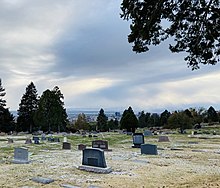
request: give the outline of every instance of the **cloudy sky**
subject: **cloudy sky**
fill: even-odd
[[[165,43],[158,47],[151,47],[149,52],[142,54],[135,54],[132,50],[132,44],[127,43],[127,36],[129,32],[129,22],[120,19],[120,5],[122,0],[37,0],[33,1],[27,0],[0,0],[0,77],[2,81],[2,85],[6,90],[7,105],[12,110],[17,110],[22,96],[28,84],[33,81],[40,96],[47,89],[52,89],[56,84],[64,95],[65,108],[86,108],[123,110],[131,106],[135,111],[142,110],[150,112],[167,109],[171,111],[175,109],[179,110],[191,107],[203,107],[207,108],[212,105],[216,110],[220,109],[220,88],[218,84],[220,76],[220,66],[203,66],[199,71],[192,71],[183,60],[184,54],[171,54],[167,48],[169,43]]]

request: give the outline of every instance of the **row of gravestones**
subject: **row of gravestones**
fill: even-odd
[[[42,141],[48,140],[50,142],[60,142],[60,139],[56,137],[51,137],[45,138],[47,137],[42,137],[41,140]],[[34,136],[33,138],[34,144],[39,144],[40,142],[40,137]],[[25,141],[25,144],[32,144],[32,139],[31,138],[27,138]],[[8,138],[8,142],[9,144],[14,143],[14,140],[10,138]]]
[[[141,133],[134,133],[133,136],[133,146],[131,147],[136,148],[141,148],[141,154],[156,155],[158,154],[157,149],[157,145],[149,144],[144,144],[144,135]],[[158,142],[169,142],[169,138],[166,136],[160,136]]]
[[[78,167],[80,168],[78,169],[89,171],[100,173],[109,173],[113,170],[111,168],[107,167],[104,154],[104,150],[97,148],[87,148],[83,150],[82,165]],[[14,158],[12,162],[16,164],[26,164],[30,163],[29,157],[28,150],[27,148],[15,148],[14,153]]]

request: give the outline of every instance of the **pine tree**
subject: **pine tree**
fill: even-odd
[[[32,132],[32,131],[37,129],[35,126],[33,119],[35,113],[38,107],[38,100],[37,98],[38,96],[36,88],[33,82],[32,82],[26,87],[26,91],[25,93],[22,97],[21,101],[19,105],[17,123],[17,131],[29,131],[31,134]]]
[[[121,119],[120,122],[121,129],[125,129],[129,132],[131,132],[135,133],[135,131],[138,125],[138,120],[131,107],[128,108],[128,109],[124,111]]]
[[[2,83],[0,78],[0,132],[7,132],[14,131],[15,128],[14,117],[10,112],[8,108],[5,108],[6,104],[6,100],[3,99],[3,98],[6,94],[5,90],[2,86]]]
[[[64,131],[66,130],[66,126],[68,121],[67,119],[67,115],[66,110],[64,107],[64,103],[63,101],[64,97],[60,90],[59,89],[56,85],[52,91],[48,89],[44,91],[39,101],[39,106],[35,115],[34,120],[38,126],[41,130],[50,132],[53,131],[58,131],[56,132]]]
[[[108,131],[108,122],[107,124],[108,118],[105,114],[103,109],[100,109],[97,119],[97,129],[101,131]]]
[[[0,78],[0,106],[4,107],[5,105],[6,107],[6,100],[3,99],[3,98],[6,94],[5,90],[2,86],[2,83]]]

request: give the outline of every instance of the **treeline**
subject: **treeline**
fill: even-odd
[[[40,130],[44,132],[56,132],[69,131],[74,132],[78,130],[101,131],[107,131],[117,129],[125,129],[130,132],[134,132],[138,127],[141,128],[160,127],[170,129],[178,129],[183,130],[195,127],[199,128],[201,123],[215,123],[220,121],[220,112],[217,112],[211,105],[207,111],[205,108],[192,108],[180,111],[169,112],[168,110],[164,110],[161,114],[145,112],[143,111],[136,115],[131,107],[125,109],[120,119],[117,117],[109,119],[105,114],[104,110],[101,108],[98,114],[97,120],[94,122],[89,121],[85,114],[78,114],[77,120],[73,122],[69,122],[64,103],[64,97],[57,85],[51,90],[48,89],[43,92],[41,96],[38,96],[36,87],[33,82],[28,85],[25,92],[22,97],[19,106],[17,119],[15,122],[15,118],[6,107],[6,100],[3,99],[6,94],[5,89],[2,85],[1,78],[0,80],[0,132],[4,132],[8,133],[12,131],[20,132],[22,131],[32,133]]]
[[[43,92],[41,96],[38,96],[36,87],[32,81],[26,88],[26,91],[22,97],[19,105],[17,121],[15,121],[15,117],[10,113],[8,108],[5,108],[7,102],[2,98],[6,95],[5,88],[3,88],[0,78],[0,132],[4,132],[8,133],[12,131],[21,132],[21,131],[26,132],[32,133],[39,130],[50,133],[51,131],[56,132],[66,131],[66,127],[68,122],[66,110],[64,107],[64,97],[60,90],[58,86],[56,86],[51,90],[48,89]]]

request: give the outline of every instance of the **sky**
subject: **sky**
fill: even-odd
[[[129,22],[120,18],[120,5],[123,0],[39,0],[35,1],[25,0],[0,0],[0,76],[2,84],[6,91],[5,99],[10,110],[17,110],[26,88],[32,81],[35,85],[39,96],[46,90],[58,86],[64,96],[65,108],[86,109],[123,110],[131,106],[134,111],[157,112],[177,110],[183,110],[187,108],[196,108],[213,106],[216,110],[220,110],[220,88],[218,84],[220,77],[220,68],[219,64],[202,66],[199,70],[192,71],[184,60],[184,54],[173,54],[168,50],[169,40],[156,47],[150,47],[150,52],[138,54],[132,51],[132,44],[128,44],[127,37],[130,32]]]

